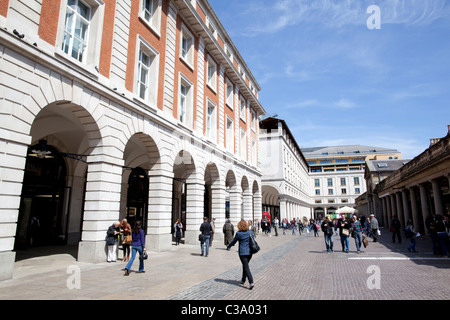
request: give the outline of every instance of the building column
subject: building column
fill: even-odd
[[[405,222],[403,208],[401,196],[402,198],[402,196],[401,192],[396,192],[395,195],[397,211],[398,220],[399,219],[401,224],[404,226],[406,225]]]
[[[118,221],[120,216],[120,206],[122,185],[123,161],[116,159],[116,163],[100,162],[89,163],[86,184],[86,188],[83,223],[82,230],[82,235],[78,250],[78,261],[95,263],[106,262],[105,238],[108,228],[112,225],[114,221]]]
[[[382,199],[381,197],[382,205],[383,215],[386,227],[389,227],[390,222],[390,218],[388,213],[387,204],[387,197],[383,197]]]
[[[284,199],[280,199],[280,215],[281,219],[287,218],[289,219],[287,215],[287,210],[286,206],[287,208],[286,200]]]
[[[211,206],[212,216],[215,220],[215,226],[214,241],[218,241],[223,244],[224,235],[222,231],[222,228],[225,223],[226,218],[225,217],[226,190],[225,186],[219,186],[211,185],[211,197],[212,195]]]
[[[253,196],[253,216],[254,220],[258,219],[258,221],[261,221],[262,217],[262,197],[261,193],[255,193]]]
[[[0,281],[13,278],[13,272],[16,255],[13,250],[15,241],[21,198],[28,146],[31,142],[31,137],[15,133],[10,135],[18,139],[24,140],[20,141],[3,140],[5,137],[0,142],[0,232]]]
[[[422,227],[422,225],[420,221],[419,213],[417,205],[416,196],[416,192],[413,186],[412,188],[409,188],[410,193],[411,205],[412,218],[414,227],[416,231],[419,231],[420,229],[420,233],[423,233],[424,231]]]
[[[248,222],[250,220],[252,220],[252,216],[253,208],[252,209],[253,203],[252,194],[250,190],[248,190],[243,193],[243,219]]]
[[[149,198],[146,237],[146,248],[153,251],[161,251],[170,250],[172,243],[171,227],[172,211],[173,183],[174,173],[168,170],[163,172],[149,172]]]
[[[411,216],[411,212],[408,199],[407,190],[405,189],[401,191],[402,201],[404,215],[405,227],[407,222],[407,221],[412,218]]]
[[[188,179],[186,183],[186,224],[185,239],[185,243],[188,244],[194,245],[199,243],[198,239],[199,231],[200,227],[203,222],[204,214],[204,200],[205,184],[203,180],[192,178],[194,179]]]
[[[430,182],[432,183],[433,197],[435,206],[436,214],[443,215],[444,215],[444,209],[443,204],[442,191],[440,187],[438,179],[435,179]]]
[[[242,194],[240,190],[240,187],[235,186],[229,190],[230,212],[230,222],[234,225],[235,229],[237,227],[237,223],[241,220],[242,212],[241,206],[242,202]]]
[[[393,194],[389,195],[390,204],[391,214],[391,220],[394,215],[398,218],[398,216],[396,208],[395,199],[395,195],[391,195]]]
[[[420,196],[421,201],[422,215],[423,225],[426,226],[426,219],[430,214],[430,210],[428,202],[427,192],[426,188],[423,184],[419,184]],[[428,232],[427,228],[425,226],[425,234],[429,233]]]

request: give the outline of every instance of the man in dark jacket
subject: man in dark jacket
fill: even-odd
[[[325,241],[327,252],[328,254],[330,251],[333,252],[333,246],[334,242],[333,237],[333,225],[331,222],[329,217],[327,215],[322,223],[321,228],[324,233]]]
[[[208,257],[209,251],[209,242],[211,234],[213,230],[211,225],[208,221],[208,217],[204,217],[204,222],[201,224],[200,229],[202,239],[201,240],[201,256],[203,256]],[[206,246],[206,251],[204,250],[204,246]]]

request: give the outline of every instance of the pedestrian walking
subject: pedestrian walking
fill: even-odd
[[[342,215],[338,221],[338,226],[340,238],[343,253],[344,252],[349,253],[349,238],[351,231],[350,232],[351,227],[351,223],[350,222],[345,215]]]
[[[313,218],[311,221],[311,228],[312,228],[314,232],[314,236],[317,237],[321,236],[319,234],[319,226]]]
[[[333,237],[333,225],[330,219],[327,215],[322,223],[321,228],[324,234],[325,241],[327,252],[327,253],[332,252],[333,252],[333,246],[334,242]]]
[[[242,264],[243,270],[241,281],[241,285],[245,284],[247,278],[249,282],[249,289],[252,290],[254,286],[253,278],[250,270],[249,263],[252,257],[252,254],[250,248],[250,242],[252,237],[254,236],[252,232],[248,230],[248,224],[242,219],[238,224],[238,231],[232,241],[227,247],[228,251],[232,246],[234,246],[237,241],[239,241],[239,246],[238,253]]]
[[[296,235],[296,223],[295,219],[293,219],[290,224],[291,224],[292,231],[292,235]]]
[[[123,258],[123,262],[125,262],[129,260],[131,251],[132,235],[131,237],[132,230],[130,225],[127,221],[127,219],[123,219],[120,224],[120,228],[122,233],[122,240]]]
[[[116,221],[108,228],[107,233],[106,243],[108,247],[107,263],[108,262],[116,262],[117,258],[117,253],[119,240],[120,232],[120,221]]]
[[[224,245],[227,246],[233,240],[234,234],[234,226],[231,224],[229,219],[227,219],[223,227],[224,239]]]
[[[400,232],[401,228],[401,224],[399,220],[396,215],[393,215],[393,219],[391,221],[390,228],[390,232],[392,232],[392,242],[395,243],[395,236],[397,236],[399,244],[400,242],[401,244],[401,234]]]
[[[212,230],[210,236],[209,243],[209,247],[212,247],[213,246],[213,242],[215,230],[215,218],[212,218],[210,223]]]
[[[358,255],[361,251],[362,239],[362,227],[360,222],[357,218],[355,214],[352,219],[353,219],[352,226],[353,230],[352,233],[352,237],[356,238],[355,239],[355,243]]]
[[[177,219],[174,225],[174,229],[175,245],[179,245],[182,235],[182,230],[183,226],[179,219]]]
[[[146,253],[145,244],[145,234],[142,228],[142,221],[137,220],[134,225],[132,233],[132,240],[131,249],[132,251],[131,258],[128,262],[127,266],[125,267],[125,271],[124,275],[127,276],[129,275],[130,271],[136,257],[136,254],[139,253],[139,266],[138,273],[144,273],[144,253]]]
[[[375,217],[374,214],[371,214],[370,217],[370,227],[373,237],[373,242],[377,242],[378,241],[379,229],[378,221]]]
[[[413,226],[411,219],[410,219],[407,221],[407,225],[405,229],[405,235],[408,240],[409,237],[410,241],[410,245],[406,249],[410,252],[417,253],[416,248],[416,233]]]
[[[204,217],[203,222],[200,227],[201,237],[201,242],[200,240],[201,246],[201,256],[203,256],[208,257],[209,253],[209,240],[211,235],[212,229],[211,225],[208,221],[208,217]]]
[[[276,216],[273,222],[273,224],[275,232],[275,236],[279,236],[278,235],[279,221],[277,217]]]

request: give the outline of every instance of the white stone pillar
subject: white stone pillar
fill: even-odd
[[[212,185],[211,188],[211,204],[212,218],[215,218],[215,226],[214,241],[218,241],[219,243],[223,243],[224,235],[222,229],[226,219],[225,215],[226,207],[225,203],[226,195],[226,190],[225,186],[216,186]]]
[[[237,223],[241,220],[241,210],[242,198],[242,194],[239,187],[234,187],[229,190],[230,204],[230,222],[234,225],[235,229],[237,227]]]
[[[169,171],[157,172],[149,171],[149,196],[146,238],[146,249],[154,251],[163,251],[171,249],[172,240],[171,229],[173,185],[173,173]]]
[[[19,139],[24,140],[20,142],[0,139],[0,235],[0,280],[12,279],[15,259],[15,252],[13,252],[17,226],[24,174],[28,145],[31,141],[31,137],[26,136],[15,133],[9,133]]]
[[[248,190],[244,192],[243,197],[243,219],[248,222],[249,220],[253,220],[252,212],[253,210],[253,203],[252,194],[250,190]]]
[[[121,197],[122,169],[123,161],[116,160],[116,163],[104,162],[94,162],[88,164],[88,169],[86,189],[84,209],[84,217],[81,241],[79,244],[78,257],[78,261],[96,263],[102,262],[106,261],[106,245],[105,240],[107,231],[114,221],[119,220],[120,203]]]
[[[421,204],[423,225],[426,226],[426,222],[425,224],[426,219],[430,214],[430,210],[428,202],[427,192],[426,187],[422,184],[419,185]],[[427,234],[428,232],[427,228],[424,229],[425,233]]]
[[[195,179],[188,179],[186,186],[186,222],[185,243],[193,245],[199,244],[198,237],[200,233],[199,229],[203,222],[204,212],[204,196],[205,184],[203,180],[193,178]]]
[[[430,182],[432,183],[433,197],[435,206],[436,214],[443,215],[444,215],[444,211],[442,195],[442,191],[440,187],[439,182],[437,179],[435,179]]]

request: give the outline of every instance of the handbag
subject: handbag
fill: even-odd
[[[348,236],[350,233],[349,229],[347,229],[343,228],[342,230],[342,234],[346,236]]]
[[[148,259],[148,255],[146,251],[143,251],[143,252],[142,256],[141,254],[139,258],[142,260],[147,260]]]
[[[258,244],[255,240],[253,236],[252,236],[249,231],[250,243],[250,252],[253,254],[257,253],[260,249],[259,245]]]
[[[122,244],[131,244],[132,242],[132,236],[130,235],[127,235],[123,236],[122,240]]]

